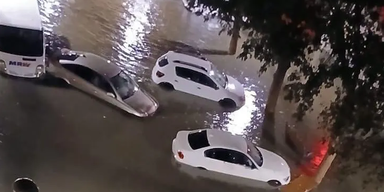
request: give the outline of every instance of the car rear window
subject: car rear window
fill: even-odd
[[[13,27],[8,26],[0,25],[0,51],[10,54],[18,55],[22,56],[37,57],[43,56],[44,48],[43,31]]]
[[[209,145],[208,139],[207,136],[207,131],[205,130],[203,131],[202,131],[191,133],[188,136],[188,140],[189,144],[193,150],[196,150],[201,148],[208,147]]]
[[[159,63],[158,63],[160,67],[162,67],[168,64],[168,62],[167,58],[164,58],[160,60]]]

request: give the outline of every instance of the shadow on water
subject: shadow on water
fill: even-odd
[[[194,167],[184,164],[178,163],[172,158],[172,164],[181,172],[188,175],[189,176],[196,180],[205,181],[209,181],[211,184],[226,185],[229,187],[239,187],[243,188],[244,187],[249,188],[249,189],[254,191],[256,189],[257,192],[271,191],[275,191],[277,189],[272,187],[271,187],[266,183],[258,181],[234,176],[220,173],[206,170],[202,168],[198,168]]]
[[[43,91],[47,88],[37,86],[33,86],[33,83],[26,80],[8,77],[10,78],[1,78],[2,84],[1,90],[5,90],[2,96],[2,106],[7,106],[6,110],[0,111],[0,116],[2,116],[0,122],[4,127],[3,131],[5,136],[2,141],[0,153],[2,163],[8,166],[2,168],[1,175],[5,178],[4,181],[12,182],[7,179],[17,177],[21,175],[25,175],[31,177],[35,176],[41,160],[36,154],[43,150],[45,146],[44,142],[51,138],[45,136],[51,133],[51,123],[58,119],[58,115],[51,106],[46,96]]]
[[[199,48],[179,41],[170,40],[166,39],[159,39],[161,40],[157,40],[157,41],[154,45],[157,51],[158,50],[171,50],[182,53],[195,55],[199,56],[204,54],[207,55],[228,55],[228,52],[224,50],[210,49]]]
[[[49,87],[62,88],[63,88],[67,89],[72,87],[69,85],[62,79],[54,77],[48,73],[47,73],[44,79],[27,79],[15,77],[3,74],[0,74],[0,77],[14,81],[19,81],[33,84],[38,85]]]
[[[45,78],[43,80],[39,80],[34,82],[36,85],[40,85],[49,87],[62,88],[67,89],[72,88],[66,81],[60,78],[57,78],[53,76],[48,73],[47,73]]]

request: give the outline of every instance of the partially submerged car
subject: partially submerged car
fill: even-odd
[[[199,56],[193,56],[173,51],[168,51],[167,53],[158,58],[152,72],[152,79],[154,83],[169,90],[176,90],[218,102],[223,108],[241,108],[245,103],[245,92],[241,83],[234,78],[225,74],[217,69],[212,62],[208,61],[206,58]]]
[[[260,147],[255,146],[248,140],[239,135],[233,135],[229,132],[215,129],[198,129],[200,130],[186,131],[179,131],[172,143],[172,149],[173,155],[177,163],[185,164],[194,167],[198,169],[220,173],[251,180],[269,185],[270,187],[275,188],[287,185],[290,181],[290,168],[287,163],[283,158],[276,154]]]
[[[54,76],[63,79],[69,84],[85,92],[95,96],[127,112],[140,117],[146,117],[154,114],[158,108],[159,104],[151,95],[139,87],[139,85],[123,70],[118,66],[99,56],[91,53],[62,49],[60,52],[55,54],[51,60],[51,65],[48,71]]]

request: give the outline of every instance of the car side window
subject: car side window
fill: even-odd
[[[256,167],[251,159],[244,154],[240,152],[232,150],[219,148],[215,148],[213,149],[209,149],[204,152],[204,155],[209,158],[215,159],[239,165],[248,167],[252,169],[256,168]]]
[[[240,152],[231,150],[230,154],[232,159],[232,163],[248,167],[252,169],[256,168],[255,164],[253,162],[249,157],[244,154]]]
[[[196,71],[181,67],[175,67],[176,73],[176,75],[182,78],[184,78],[195,82],[212,88],[214,89],[218,89],[218,87],[217,85],[211,78],[204,74]]]
[[[113,89],[109,82],[101,75],[86,67],[80,65],[70,64],[62,64],[63,67],[78,76],[90,83],[106,92],[114,93]]]
[[[206,86],[210,87],[217,90],[218,89],[219,89],[217,85],[211,78],[204,74],[200,73],[199,83]],[[198,71],[197,73],[199,73]]]
[[[95,73],[95,74],[94,78],[93,78],[91,83],[97,87],[108,93],[109,91],[109,93],[113,93],[114,95],[114,91],[111,85],[104,77],[100,75]]]
[[[230,155],[229,150],[220,148],[212,148],[214,149],[209,149],[204,152],[205,157],[206,157],[222,161],[226,162],[231,163],[231,159]]]

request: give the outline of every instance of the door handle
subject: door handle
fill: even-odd
[[[178,80],[175,80],[175,82],[178,82]]]
[[[202,89],[199,87],[197,87],[197,89]]]

